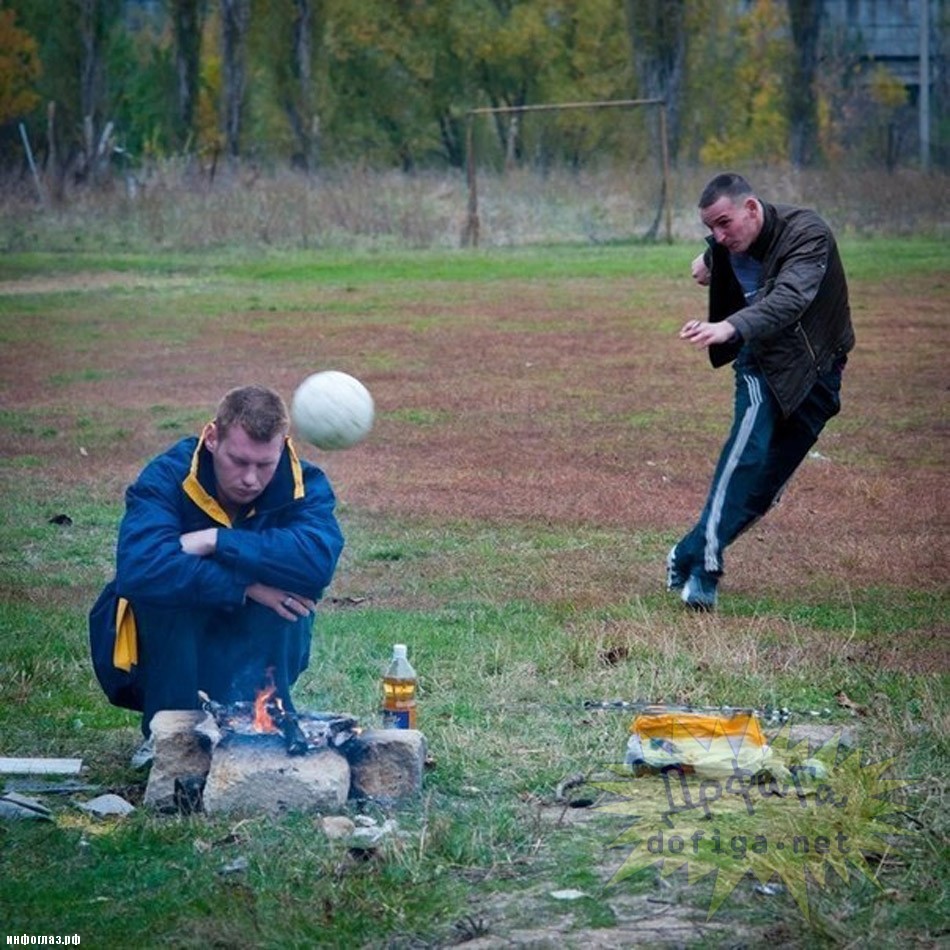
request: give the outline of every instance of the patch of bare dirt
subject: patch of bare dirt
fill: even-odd
[[[196,313],[188,336],[162,332],[143,292],[140,319],[117,326],[81,305],[54,327],[43,314],[24,313],[21,336],[0,351],[0,397],[6,410],[28,421],[6,432],[4,454],[38,457],[45,475],[69,483],[122,486],[171,439],[162,422],[174,412],[211,414],[219,396],[232,385],[259,380],[290,396],[297,382],[314,369],[338,367],[364,379],[379,407],[376,428],[367,443],[341,453],[302,452],[328,470],[343,505],[371,516],[609,528],[672,538],[686,529],[697,514],[731,417],[732,375],[681,344],[675,333],[683,318],[705,305],[692,286],[566,280],[463,285],[435,284],[412,301],[374,289],[318,287],[309,307],[271,307],[208,317]],[[950,566],[946,496],[947,397],[943,290],[937,279],[913,287],[853,288],[858,344],[845,374],[842,415],[831,424],[775,509],[730,550],[724,587],[760,594],[827,588],[841,595],[874,586],[945,593]],[[628,597],[656,589],[661,577],[664,541],[647,562],[639,551],[608,566],[579,550],[550,577],[552,598]],[[879,661],[905,669],[947,669],[946,638],[892,644]],[[17,288],[99,288],[142,279],[124,274],[77,275],[14,282]],[[84,443],[83,417],[113,426],[117,435],[106,444]]]

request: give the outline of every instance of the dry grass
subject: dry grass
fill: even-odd
[[[97,188],[73,186],[59,205],[42,211],[30,182],[8,180],[0,191],[0,245],[5,251],[162,248],[182,251],[241,246],[309,249],[330,248],[455,248],[461,245],[467,222],[468,190],[464,173],[421,172],[411,175],[354,168],[308,176],[287,171],[265,173],[255,167],[220,172],[213,180],[198,167],[169,159]],[[478,178],[480,244],[485,247],[562,243],[600,244],[641,239],[657,220],[661,192],[657,170],[633,167],[620,171],[480,174]],[[891,174],[833,170],[804,172],[756,167],[743,170],[769,200],[809,205],[824,213],[841,235],[945,235],[950,221],[950,195],[945,176],[905,170]],[[712,170],[684,168],[672,174],[672,239],[697,241],[702,235],[694,204]],[[664,215],[657,231],[660,240],[667,235]]]

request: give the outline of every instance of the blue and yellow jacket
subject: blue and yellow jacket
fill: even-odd
[[[137,662],[134,605],[140,603],[158,607],[209,607],[227,610],[242,606],[246,587],[256,582],[320,598],[331,580],[344,543],[334,512],[335,495],[322,469],[298,457],[288,438],[274,477],[259,498],[234,523],[214,498],[213,458],[198,437],[185,438],[148,463],[126,494],[126,511],[119,529],[115,579],[105,588],[90,616],[90,635],[96,672],[110,700],[116,703],[104,678],[112,676],[109,660],[119,681]],[[182,553],[180,535],[210,527],[219,528],[215,553],[204,558]]]

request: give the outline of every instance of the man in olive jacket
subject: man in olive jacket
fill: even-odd
[[[826,223],[812,210],[763,203],[742,176],[730,173],[717,176],[706,186],[699,202],[701,219],[711,232],[706,251],[692,262],[692,278],[709,289],[709,321],[691,320],[680,330],[680,338],[708,350],[713,367],[734,361],[736,382],[734,422],[713,476],[708,498],[696,524],[670,551],[667,562],[667,589],[680,591],[683,602],[693,609],[710,610],[715,607],[725,548],[768,510],[816,441],[826,422],[840,410],[841,375],[854,341],[846,279],[833,234]]]

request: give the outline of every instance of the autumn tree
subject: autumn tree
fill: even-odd
[[[480,158],[500,165],[569,163],[574,168],[620,156],[631,161],[660,153],[658,111],[523,111],[540,104],[631,98],[661,99],[666,107],[669,157],[719,164],[750,161],[788,161],[805,166],[823,155],[854,154],[863,147],[862,117],[872,116],[890,130],[885,152],[887,164],[900,160],[908,104],[892,105],[890,93],[873,98],[851,48],[834,46],[839,30],[820,27],[824,0],[219,0],[1,0],[5,31],[12,23],[36,40],[34,59],[44,67],[23,85],[2,80],[3,109],[20,109],[41,158],[44,138],[77,174],[89,152],[100,147],[103,127],[115,127],[126,161],[170,153],[195,143],[196,152],[288,160],[301,169],[360,162],[376,166],[464,165],[468,112],[477,107],[508,108],[475,126]],[[29,76],[30,56],[1,68]],[[49,103],[55,104],[55,128],[46,120]],[[39,98],[7,103],[27,90]],[[938,95],[933,115],[943,117]]]
[[[100,135],[107,120],[104,114],[106,103],[104,65],[109,34],[120,12],[120,0],[71,0],[69,5],[73,6],[80,47],[79,72],[79,107],[84,129],[85,158],[87,166],[95,162],[97,149],[100,143]]]
[[[682,96],[684,84],[687,47],[687,0],[625,0],[627,24],[640,97],[662,99],[666,104],[669,157],[675,162],[679,152]],[[659,127],[653,123],[654,154],[659,154]]]
[[[546,118],[517,111],[525,106],[623,98],[631,96],[631,67],[621,6],[614,0],[483,0],[469,5],[469,26],[460,45],[460,59],[470,64],[469,105],[513,110],[491,116],[501,159],[509,168],[529,158],[545,166],[562,158],[576,165],[599,150],[606,155],[609,141],[618,131],[617,115],[582,110],[552,113]]]
[[[313,106],[312,71],[314,15],[312,0],[293,0],[293,13],[291,27],[291,71],[294,82],[291,94],[285,100],[285,109],[297,140],[299,161],[303,168],[311,169],[317,154],[318,117]]]
[[[168,0],[174,38],[176,87],[176,137],[180,145],[184,145],[193,133],[198,103],[200,77],[201,43],[204,15],[204,5],[198,0]]]
[[[705,53],[715,62],[705,74],[706,88],[702,98],[703,142],[698,157],[704,164],[727,165],[743,162],[782,162],[787,160],[788,125],[784,79],[790,44],[787,28],[787,9],[777,0],[754,0],[747,11],[719,21],[720,30],[710,41]]]
[[[35,84],[41,73],[41,65],[36,41],[28,32],[16,25],[16,10],[0,10],[0,125],[22,118],[40,103],[40,98],[35,89]]]
[[[462,167],[465,160],[465,113],[478,96],[469,43],[472,18],[478,16],[477,9],[463,3],[439,0],[410,10],[410,26],[417,30],[417,49],[414,56],[414,74],[425,103],[423,117],[436,133],[440,152],[432,155],[455,167]]]
[[[816,161],[818,149],[818,101],[815,84],[819,55],[820,26],[824,7],[824,0],[787,0],[787,5],[792,41],[787,99],[789,130],[789,157],[793,165],[806,168]]]
[[[336,141],[334,160],[340,160],[356,151],[362,160],[394,162],[409,170],[422,163],[443,162],[460,165],[464,159],[463,117],[466,107],[478,97],[474,89],[475,64],[471,31],[480,14],[483,0],[432,0],[426,3],[365,0],[358,7],[347,0],[327,0],[323,51],[328,80],[324,93],[326,134]]]
[[[633,70],[622,5],[613,0],[553,0],[546,5],[544,17],[548,28],[543,71],[539,74],[536,93],[541,101],[551,103],[596,102],[631,98],[634,89]],[[553,112],[548,119],[531,118],[530,125],[539,126],[533,136],[540,141],[538,150],[544,164],[558,158],[577,170],[595,159],[621,159],[628,162],[647,151],[642,133],[644,114],[627,111],[620,113],[614,110],[578,109]]]
[[[58,140],[56,147],[48,143],[47,154],[61,156],[60,172],[69,164],[79,176],[85,174],[94,160],[111,107],[111,97],[106,66],[121,9],[121,0],[11,0],[6,5],[16,10],[24,28],[37,40],[38,54],[44,70],[36,86],[41,102],[31,118],[33,129],[46,131],[45,105],[53,103],[56,119],[52,133]]]
[[[546,10],[539,4],[514,0],[492,0],[484,5],[484,13],[473,33],[473,51],[477,68],[477,83],[492,107],[516,107],[542,101],[547,97],[541,92],[542,82],[550,59],[552,32]],[[499,114],[495,117],[497,133],[505,151],[506,163],[510,166],[519,157],[521,150],[519,133],[521,118],[517,113]]]
[[[246,79],[246,51],[247,35],[250,22],[250,0],[220,0],[221,30],[221,52],[223,92],[223,121],[226,153],[232,158],[237,158],[240,153]]]

